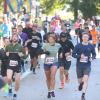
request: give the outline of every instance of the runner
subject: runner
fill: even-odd
[[[38,63],[38,52],[40,48],[40,42],[42,38],[40,32],[39,34],[36,30],[37,27],[33,25],[33,28],[32,39],[27,40],[25,44],[26,48],[27,49],[28,49],[31,59],[31,66],[30,70],[33,70],[33,74],[36,74],[35,70]]]
[[[8,38],[5,38],[4,41],[4,48],[0,50],[1,54],[0,52],[1,56],[0,54],[1,62],[1,75],[4,79],[6,83],[7,83],[7,65],[8,57],[6,55],[5,49],[7,45],[9,45],[10,42]],[[7,84],[6,84],[3,90],[4,90],[4,95],[5,97],[8,96],[8,84]]]
[[[88,85],[89,76],[91,71],[91,60],[95,59],[96,55],[95,49],[93,45],[89,43],[88,38],[89,40],[89,36],[88,33],[84,33],[82,37],[83,42],[81,43],[76,45],[73,51],[72,57],[73,56],[75,58],[77,58],[76,68],[77,66],[76,70],[77,68],[77,74],[79,85],[78,89],[79,89],[80,92],[82,89],[82,98],[81,96],[82,100],[85,100],[85,95]]]
[[[26,33],[22,32],[23,28],[22,25],[18,25],[18,31],[19,39],[19,43],[22,43],[20,44],[24,46],[26,41],[28,40],[28,37]]]
[[[25,24],[25,29],[24,27],[22,32],[26,33],[28,37],[28,39],[31,39],[32,37],[32,31],[33,31],[30,24],[30,21],[27,21]]]
[[[100,53],[100,33],[98,36],[98,53]]]
[[[6,84],[3,78],[1,76],[0,79],[0,89],[2,89],[5,85]]]
[[[25,44],[25,43],[28,39],[28,37],[26,33],[22,32],[23,28],[22,25],[18,25],[17,31],[18,29],[19,42],[24,48]],[[21,59],[21,64],[22,72],[25,72],[24,59]]]
[[[60,35],[60,39],[59,43],[60,43],[62,47],[61,48],[59,51],[59,58],[58,56],[59,60],[60,73],[60,77],[61,85],[60,89],[63,89],[64,87],[64,78],[66,78],[66,82],[68,82],[69,78],[69,73],[68,72],[70,68],[71,64],[71,53],[74,48],[74,47],[71,41],[69,41],[67,36],[65,32],[64,34],[63,31]]]
[[[12,95],[12,86],[11,86],[13,74],[15,74],[15,88],[13,96],[13,99],[16,99],[17,97],[17,93],[19,89],[20,83],[20,77],[21,67],[20,60],[23,55],[24,57],[24,52],[23,48],[18,42],[18,35],[17,34],[13,34],[12,37],[12,43],[7,46],[5,50],[6,50],[6,55],[7,55],[9,60],[8,60],[7,64],[8,62],[7,75],[8,82],[9,88],[9,95]]]
[[[17,30],[16,26],[15,28],[14,26],[12,29],[12,34],[16,34]]]
[[[61,48],[60,44],[56,43],[56,40],[54,36],[50,35],[48,35],[48,43],[46,43],[43,45],[43,49],[46,54],[45,60],[44,63],[44,67],[46,78],[48,90],[48,97],[47,95],[48,98],[55,97],[55,91],[54,93],[55,85],[55,77],[57,69],[58,59],[57,54],[59,50],[60,46]]]
[[[98,31],[96,30],[96,26],[94,24],[92,27],[92,31],[91,29],[90,33],[92,37],[92,44],[96,47],[98,35]]]

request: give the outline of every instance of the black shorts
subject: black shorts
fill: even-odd
[[[65,70],[69,70],[71,65],[71,61],[70,61],[62,60],[64,61],[59,61],[58,63],[59,67],[64,67]]]
[[[36,58],[38,58],[38,53],[36,49],[35,51],[31,51],[29,52],[30,56],[31,59]]]
[[[8,68],[6,69],[9,69],[13,71],[13,73],[20,73],[21,71],[21,61],[18,61],[18,65],[16,66],[9,66],[9,60],[8,62]]]
[[[7,76],[7,68],[8,64],[7,66],[7,60],[3,60],[1,64],[1,74],[3,77]]]
[[[20,73],[21,71],[21,67],[12,67],[10,66],[6,69],[11,70],[14,72],[12,73]]]
[[[77,78],[81,78],[85,75],[88,75],[89,76],[91,71],[91,67],[89,66],[87,67],[77,67],[76,70],[77,74]]]

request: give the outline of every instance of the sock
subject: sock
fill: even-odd
[[[49,93],[52,91],[48,90],[48,94]]]
[[[15,92],[13,93],[17,95],[17,91],[13,91]]]
[[[51,90],[51,92],[54,92],[54,90]]]

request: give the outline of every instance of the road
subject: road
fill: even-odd
[[[18,100],[47,100],[47,89],[46,85],[44,72],[42,63],[41,66],[41,68],[36,70],[37,74],[35,75],[34,75],[28,71],[27,73],[29,74],[25,75],[21,81],[21,84],[20,89],[18,93]],[[80,100],[81,92],[80,93],[77,89],[78,85],[76,76],[75,59],[72,60],[72,65],[70,71],[69,70],[70,76],[70,82],[67,84],[66,84],[64,89],[62,90],[59,89],[60,84],[59,77],[59,70],[57,71],[56,78],[56,86],[55,90],[56,94],[56,98],[53,100]],[[99,61],[100,63],[100,58],[97,58],[96,60],[92,62],[92,70],[89,82],[89,85],[86,96],[86,100],[96,100],[100,99],[99,90],[100,92],[100,65]],[[8,98],[4,98],[1,94],[0,99],[1,100],[9,100]]]

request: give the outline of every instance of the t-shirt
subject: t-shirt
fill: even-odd
[[[33,38],[32,37],[32,32],[33,32],[32,28],[28,27],[27,29],[26,26],[23,30],[23,33],[26,33],[29,39]]]
[[[97,38],[98,32],[95,30],[91,30],[90,33],[92,37],[92,43],[95,44],[97,43]]]
[[[59,41],[60,45],[61,43],[61,48],[59,50],[59,54],[62,53],[63,53],[63,58],[61,59],[66,59],[65,53],[66,55],[66,53],[70,53],[71,56],[71,50],[75,49],[74,48],[74,46],[72,42],[68,40],[64,41],[66,42]]]
[[[41,34],[37,33],[34,34],[33,32],[32,37],[32,41],[27,44],[28,49],[31,51],[38,49],[40,46],[41,38],[42,40]]]
[[[47,51],[51,54],[47,55],[46,54],[45,61],[43,62],[47,63],[47,59],[52,59],[52,63],[57,62],[58,62],[58,55],[59,47],[60,49],[61,45],[57,43],[54,44],[56,45],[50,45],[49,43],[45,43],[43,46],[43,50],[46,51]]]
[[[84,45],[81,43],[77,45],[76,45],[73,51],[72,56],[75,58],[77,58],[77,61],[80,62],[81,56],[81,54],[84,54],[84,56],[88,57],[87,62],[87,63],[91,62],[89,60],[91,57],[94,58],[96,57],[96,54],[95,49],[93,45],[89,43],[88,45]]]
[[[5,51],[8,52],[16,52],[14,53],[19,52],[25,53],[24,52],[24,50],[22,46],[18,43],[17,42],[14,46],[12,43],[10,44],[7,46],[6,45]]]
[[[20,63],[21,57],[17,54],[19,53],[23,53],[24,55],[24,50],[22,46],[18,43],[17,42],[14,46],[12,43],[10,44],[7,46],[6,45],[5,51],[8,52],[9,52],[9,58],[8,56],[9,61],[12,61],[15,66],[19,61]],[[12,64],[8,65],[11,66],[11,65]],[[9,63],[9,62],[8,61],[8,63]]]

